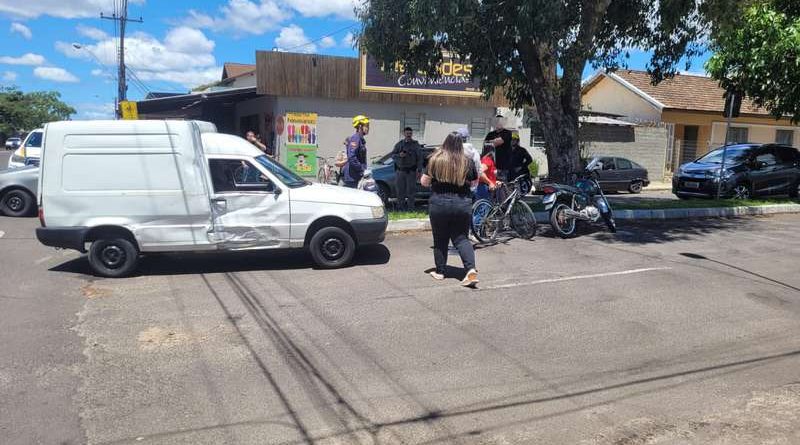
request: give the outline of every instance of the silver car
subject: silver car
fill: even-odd
[[[37,206],[36,201],[36,194],[38,186],[39,172],[39,167],[30,166],[26,167],[4,170],[0,170],[0,214],[5,216],[18,217],[33,215],[36,211]]]

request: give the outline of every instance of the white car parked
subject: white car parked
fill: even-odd
[[[357,246],[382,243],[388,221],[382,201],[373,193],[327,185],[312,184],[271,159],[241,137],[216,133],[214,124],[192,121],[68,121],[46,124],[44,132],[44,146],[38,193],[39,213],[42,227],[37,229],[37,238],[45,245],[87,252],[90,266],[96,274],[108,277],[126,276],[134,271],[141,253],[296,248],[305,248],[319,267],[332,268],[350,265]]]
[[[43,135],[43,129],[36,129],[28,134],[24,141],[17,150],[15,150],[9,159],[8,168],[14,168],[23,167],[29,165],[33,165],[38,166],[40,161]]]

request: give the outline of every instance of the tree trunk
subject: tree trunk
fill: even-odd
[[[520,45],[520,54],[523,61],[545,139],[549,178],[556,181],[564,182],[580,168],[579,152],[578,119],[580,108],[580,81],[574,82],[572,69],[560,80],[557,71],[557,61],[554,50],[549,44],[532,42]]]
[[[537,111],[542,122],[543,132],[545,137],[548,166],[548,177],[559,182],[566,182],[573,173],[580,170],[580,158],[578,121],[577,117],[569,116],[562,114],[558,111],[550,109],[544,109],[537,104]],[[545,123],[545,118],[550,124]],[[544,115],[549,115],[546,119]]]

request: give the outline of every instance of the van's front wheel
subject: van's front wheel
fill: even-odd
[[[356,246],[353,237],[346,231],[338,227],[326,227],[317,231],[311,239],[309,246],[309,250],[313,260],[319,267],[329,269],[343,267],[349,265],[354,257]]]
[[[111,278],[118,278],[128,276],[136,269],[139,259],[139,252],[132,242],[123,238],[115,239],[100,239],[93,242],[89,251],[88,259],[91,267],[94,273],[100,276]]]

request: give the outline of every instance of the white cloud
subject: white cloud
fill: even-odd
[[[73,105],[77,111],[76,118],[80,120],[96,120],[115,119],[115,105],[112,101],[107,103],[86,103]]]
[[[319,17],[334,16],[345,19],[355,20],[355,9],[361,2],[357,0],[327,0],[323,1],[315,0],[283,0],[287,5],[301,14],[306,17]]]
[[[189,26],[212,29],[216,31],[230,31],[235,34],[249,34],[260,35],[276,29],[280,23],[289,17],[285,7],[273,0],[252,1],[248,0],[228,0],[228,4],[219,8],[219,13],[213,16],[194,10],[189,10],[189,17],[183,22]]]
[[[2,75],[2,81],[7,82],[15,82],[18,76],[16,72],[10,71],[4,71]]]
[[[93,40],[103,40],[108,38],[108,34],[105,32],[97,28],[83,25],[79,25],[75,28],[79,34],[85,37],[89,38]]]
[[[169,30],[162,41],[147,33],[135,32],[126,38],[126,65],[131,68],[143,82],[158,80],[174,83],[189,87],[220,79],[222,69],[217,65],[213,53],[215,42],[207,38],[202,31],[182,26]],[[89,61],[99,61],[103,66],[112,67],[116,65],[116,39],[108,37],[93,44],[84,45],[81,50],[76,50],[71,44],[64,42],[56,42],[56,49],[69,57],[83,59]],[[102,75],[102,71],[95,75]]]
[[[16,0],[0,0],[0,12],[8,13],[8,15],[25,18],[34,18],[45,15],[62,18],[97,17],[100,12],[112,13],[110,0],[36,0],[30,1]],[[143,4],[146,0],[130,0],[130,4]]]
[[[0,64],[22,65],[39,66],[45,64],[45,58],[40,55],[32,53],[27,53],[22,56],[18,57],[4,56],[0,56]]]
[[[169,31],[165,38],[164,43],[165,47],[173,51],[181,53],[210,53],[214,51],[215,43],[207,38],[201,31],[187,27],[178,27]]]
[[[337,43],[335,39],[329,36],[325,36],[320,42],[320,47],[325,48],[330,48],[336,46]]]
[[[56,82],[71,83],[79,82],[78,78],[64,69],[56,67],[38,67],[34,69],[34,75],[39,78]]]
[[[344,37],[342,40],[342,46],[344,46],[348,48],[352,48],[356,42],[356,38],[353,32],[348,32]]]
[[[30,29],[26,26],[17,22],[13,22],[10,28],[10,32],[19,34],[29,41],[32,37],[32,33]]]
[[[310,43],[310,39],[305,34],[304,30],[295,24],[290,25],[290,26],[282,28],[279,35],[275,40],[276,45],[280,51],[292,51],[297,52],[312,53],[316,51],[316,44]]]

